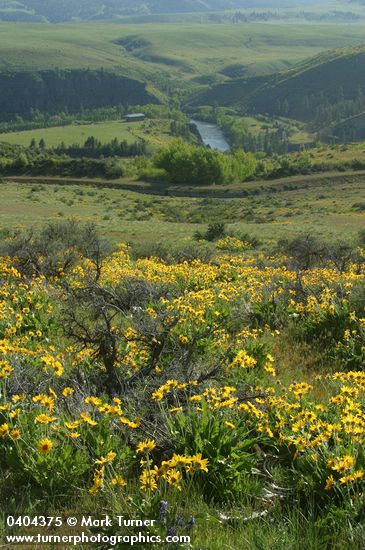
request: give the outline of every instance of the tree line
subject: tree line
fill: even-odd
[[[72,177],[104,177],[110,179],[116,179],[127,175],[149,181],[162,180],[176,184],[191,185],[209,185],[235,183],[257,179],[272,179],[300,174],[305,175],[328,171],[359,170],[365,169],[365,162],[356,159],[345,162],[331,161],[314,161],[308,151],[303,150],[296,155],[278,155],[266,156],[262,153],[254,154],[238,150],[231,154],[192,144],[177,138],[166,147],[160,150],[152,157],[136,156],[128,161],[116,156],[95,158],[88,157],[74,158],[70,156],[57,154],[54,150],[43,148],[29,148],[0,143],[0,176],[20,175]]]
[[[117,137],[107,143],[103,143],[93,136],[89,136],[86,140],[83,145],[75,144],[67,146],[62,142],[60,145],[53,149],[57,155],[66,155],[72,158],[81,158],[122,157],[132,157],[146,155],[147,153],[147,147],[145,139],[129,143],[125,140],[119,141]],[[32,140],[31,147],[36,146],[35,140]]]

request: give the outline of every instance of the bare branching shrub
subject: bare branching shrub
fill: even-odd
[[[299,235],[291,240],[281,240],[278,244],[280,250],[291,259],[291,267],[298,272],[314,268],[320,266],[330,266],[336,269],[339,273],[343,273],[348,270],[351,265],[357,265],[359,270],[365,261],[360,249],[362,240],[362,233],[360,232],[357,240],[353,242],[342,240],[338,240],[334,242],[327,242],[312,234]]]
[[[326,245],[316,236],[309,234],[299,235],[291,240],[284,239],[278,242],[279,247],[286,255],[292,259],[293,267],[298,270],[307,270],[317,265],[321,264],[326,253]]]
[[[165,350],[168,337],[177,320],[173,315],[162,313],[153,318],[144,311],[145,304],[167,295],[168,289],[165,285],[154,285],[138,279],[125,279],[115,288],[99,285],[97,281],[91,280],[81,288],[67,287],[64,309],[64,324],[67,335],[84,348],[92,348],[95,357],[103,366],[103,371],[97,373],[99,380],[99,389],[105,388],[109,394],[124,393],[138,381],[153,371]],[[135,327],[136,339],[145,346],[148,351],[148,360],[144,366],[134,374],[124,377],[123,373],[128,372],[128,365],[124,365],[125,350],[129,341],[133,341],[133,337],[127,337],[124,330],[127,322]]]
[[[357,248],[352,244],[348,242],[340,240],[330,245],[327,247],[328,255],[329,260],[333,263],[335,267],[340,273],[344,273],[348,269],[350,265],[359,262],[359,256]]]
[[[99,276],[103,261],[111,252],[112,248],[109,242],[100,236],[95,225],[91,223],[81,224],[75,220],[71,219],[66,221],[51,222],[38,231],[34,229],[26,231],[19,231],[9,235],[1,243],[1,254],[13,257],[19,270],[26,275],[35,275],[55,276],[68,271],[80,262],[80,257],[85,257],[91,260],[95,267],[97,276]]]

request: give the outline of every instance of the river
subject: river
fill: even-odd
[[[230,146],[225,137],[221,129],[214,124],[206,122],[195,120],[191,120],[191,123],[196,126],[201,137],[205,145],[217,150],[224,152],[230,151],[231,150]]]

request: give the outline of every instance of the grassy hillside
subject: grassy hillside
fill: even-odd
[[[345,143],[348,142],[354,142],[362,140],[365,138],[365,113],[363,111],[357,115],[348,118],[340,123],[329,128],[327,131],[328,138],[334,141],[337,141]]]
[[[0,67],[1,71],[33,70],[37,71],[55,68],[62,69],[98,69],[103,68],[120,74],[124,71],[128,71],[129,76],[139,78],[146,70],[145,64],[132,59],[119,47],[113,43],[113,39],[119,37],[118,27],[95,23],[85,24],[73,24],[56,26],[27,24],[23,23],[13,24],[4,24],[0,24],[0,30],[3,38],[0,49]]]
[[[62,69],[98,69],[102,67],[107,71],[113,71],[119,74],[127,74],[132,78],[142,78],[154,81],[162,74],[170,80],[214,74],[236,63],[241,64],[248,74],[271,73],[325,50],[340,46],[348,46],[362,43],[364,39],[363,27],[359,26],[350,27],[343,25],[274,25],[254,24],[228,25],[120,25],[101,23],[83,23],[52,26],[28,24],[1,24],[0,71]],[[142,47],[128,49],[119,42],[129,40],[132,36]]]
[[[250,108],[260,111],[264,109],[275,112],[278,102],[287,100],[289,107],[288,114],[294,118],[303,118],[307,116],[305,109],[304,100],[306,96],[324,94],[331,104],[336,101],[340,87],[342,89],[345,99],[355,99],[358,89],[365,87],[365,78],[364,74],[365,64],[365,48],[359,48],[339,50],[333,53],[321,55],[278,78],[276,82],[270,82],[249,99]]]
[[[365,141],[357,143],[342,144],[327,146],[325,145],[309,149],[308,152],[310,158],[315,162],[329,162],[333,161],[339,163],[344,163],[357,160],[365,163]],[[292,153],[293,158],[300,153]]]
[[[289,70],[267,78],[243,78],[223,83],[200,95],[194,99],[194,103],[208,103],[214,100],[221,104],[237,106],[250,112],[267,113],[274,115],[283,115],[300,120],[312,120],[316,113],[315,107],[322,105],[324,109],[331,105],[336,106],[348,101],[356,101],[365,86],[365,49],[362,45],[355,48],[343,48],[323,53],[301,63]]]
[[[0,74],[0,114],[1,120],[6,121],[13,119],[18,115],[29,119],[35,111],[51,114],[56,114],[64,112],[79,113],[84,110],[121,105],[142,105],[151,103],[155,104],[160,102],[157,96],[146,89],[146,84],[138,80],[101,70],[48,70],[35,72],[21,71],[15,73],[9,72]]]

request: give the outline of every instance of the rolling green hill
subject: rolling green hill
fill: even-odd
[[[31,20],[46,21],[54,23],[68,21],[75,19],[81,20],[108,19],[138,14],[139,15],[155,13],[194,12],[215,9],[227,9],[242,6],[245,2],[214,0],[209,1],[197,0],[161,0],[146,2],[139,0],[78,0],[77,2],[68,0],[22,0],[18,2],[6,0],[0,3],[0,14],[3,19],[12,20]]]
[[[167,25],[161,24],[130,25],[94,22],[51,25],[23,23],[0,23],[0,92],[2,116],[13,117],[17,114],[24,116],[33,108],[50,111],[48,99],[55,97],[54,90],[58,86],[64,103],[57,102],[53,110],[64,109],[77,110],[81,104],[93,106],[167,101],[168,96],[175,95],[183,102],[195,96],[198,103],[241,104],[246,95],[245,88],[251,93],[266,82],[261,79],[257,82],[247,79],[288,70],[297,63],[337,46],[346,47],[362,44],[364,40],[364,30],[362,26],[335,25],[267,24],[260,23]],[[281,73],[277,81],[298,78],[299,72]],[[266,104],[268,93],[263,89],[262,101],[258,105]],[[302,73],[306,70],[306,64],[300,66]],[[138,89],[138,95],[131,91]]]
[[[295,63],[332,48],[359,45],[364,42],[364,27],[343,25],[296,25],[252,23],[217,25],[210,24],[170,25],[159,24],[129,25],[93,22],[56,25],[0,23],[0,70],[47,70],[52,68],[69,69],[100,69],[109,70],[135,78],[143,76],[150,79],[162,73],[171,78],[191,78],[219,73],[226,77],[225,70],[235,64],[241,65],[247,75],[266,74],[289,68]],[[180,65],[188,66],[191,72],[183,73]],[[172,63],[166,63],[165,59],[171,59]]]
[[[328,110],[332,108],[339,110],[341,106],[352,107],[354,112],[363,110],[363,91],[365,87],[365,46],[338,49],[320,54],[310,59],[300,63],[290,70],[266,77],[256,78],[241,78],[220,84],[194,98],[193,104],[209,104],[215,102],[221,105],[234,106],[252,113],[266,113],[271,115],[284,116],[300,120],[313,121],[318,114],[318,109]]]
[[[277,114],[284,114],[292,118],[305,119],[311,119],[313,112],[310,103],[310,98],[315,96],[317,103],[325,103],[334,104],[338,102],[341,96],[346,100],[356,100],[359,93],[365,86],[365,47],[339,50],[318,56],[314,59],[300,65],[282,76],[280,75],[269,81],[260,89],[256,90],[248,100],[249,109],[260,112],[264,110]],[[287,102],[285,114],[283,111],[283,102]]]

